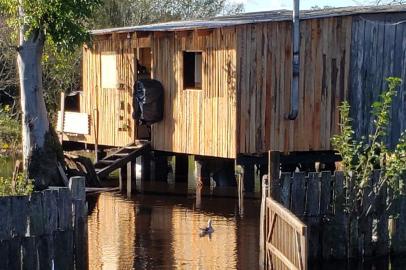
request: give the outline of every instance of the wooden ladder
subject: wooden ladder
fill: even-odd
[[[142,141],[140,140],[132,144],[127,145],[115,151],[109,155],[95,163],[95,169],[97,174],[99,178],[103,178],[108,176],[112,172],[116,170],[125,166],[128,162],[135,161],[137,157],[144,155],[147,152],[151,150],[149,141]]]

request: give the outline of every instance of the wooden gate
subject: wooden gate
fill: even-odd
[[[266,253],[265,261],[266,269],[281,270],[307,270],[307,257],[308,251],[307,226],[298,219],[294,214],[277,202],[268,197],[266,201],[265,229],[266,235],[265,247]]]

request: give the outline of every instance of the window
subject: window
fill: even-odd
[[[117,75],[116,55],[112,54],[102,54],[101,57],[101,84],[102,88],[118,88]]]
[[[183,55],[183,83],[184,89],[202,89],[202,52],[184,52]]]

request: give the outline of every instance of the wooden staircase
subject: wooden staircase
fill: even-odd
[[[98,177],[101,178],[107,177],[110,173],[116,170],[125,166],[129,162],[135,162],[136,158],[143,155],[151,150],[149,141],[143,141],[139,140],[134,143],[123,147],[110,154],[104,158],[95,163],[95,170]]]

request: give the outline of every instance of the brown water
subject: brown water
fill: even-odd
[[[260,202],[256,200],[246,200],[244,217],[238,217],[237,200],[229,198],[202,198],[201,208],[197,210],[194,198],[185,196],[145,195],[137,195],[130,199],[116,193],[103,193],[89,197],[89,259],[90,269],[106,269],[110,270],[119,269],[258,269],[259,206]],[[208,219],[212,220],[214,231],[212,236],[199,237],[199,228],[207,224]]]

